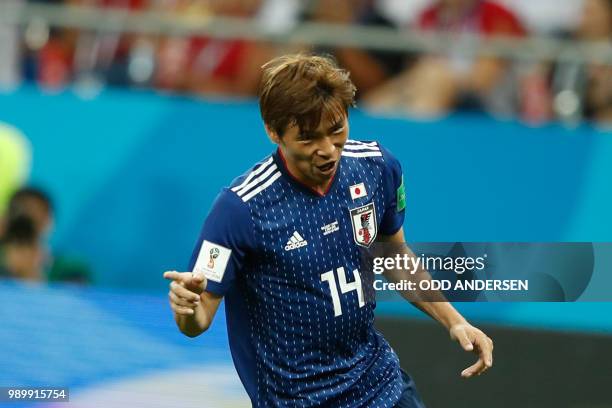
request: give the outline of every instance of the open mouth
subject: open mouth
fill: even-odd
[[[324,174],[329,174],[334,171],[334,169],[336,166],[336,162],[334,161],[332,162],[326,163],[320,166],[317,166],[317,170],[318,168],[320,172]]]
[[[320,166],[317,166],[318,169],[323,173],[328,173],[332,171],[334,169],[336,162],[334,161],[335,162],[330,162]]]

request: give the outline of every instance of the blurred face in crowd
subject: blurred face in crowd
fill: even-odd
[[[336,172],[343,148],[348,138],[349,126],[346,113],[339,117],[325,113],[318,128],[311,131],[302,131],[295,125],[290,125],[282,135],[277,135],[273,130],[267,129],[271,139],[278,145],[286,162],[288,169],[292,175],[305,184],[318,190],[325,190]]]
[[[42,279],[45,262],[48,258],[46,249],[42,244],[40,240],[40,230],[31,214],[22,211],[19,213],[13,213],[7,221],[7,225],[2,238],[2,251],[3,255],[1,258],[3,269],[8,270],[11,276],[15,278],[29,280],[38,280]]]
[[[7,245],[4,249],[5,264],[11,272],[12,276],[19,279],[37,281],[41,280],[43,276],[43,272],[46,256],[45,249],[36,244],[16,244]]]
[[[612,33],[612,1],[608,0],[585,0],[579,31],[580,37],[587,40],[609,40]]]
[[[53,222],[52,215],[49,208],[46,203],[35,197],[29,197],[21,200],[22,211],[30,216],[34,222],[37,230],[41,236],[45,236],[49,234],[51,230]]]

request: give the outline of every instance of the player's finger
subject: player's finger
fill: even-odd
[[[189,283],[194,286],[203,291],[206,287],[206,279],[204,275],[200,273],[192,273],[191,278]]]
[[[457,340],[465,351],[472,351],[474,347],[466,331],[467,330],[459,330],[455,335]]]
[[[192,308],[198,305],[200,303],[197,301],[190,301],[186,299],[178,297],[176,294],[171,291],[170,290],[169,295],[170,301],[175,304],[179,306]]]
[[[168,271],[164,272],[163,276],[165,279],[172,280],[180,281],[182,282],[190,278],[190,273],[186,272]]]
[[[199,301],[200,298],[199,295],[191,291],[184,287],[176,281],[172,281],[170,285],[170,290],[174,293],[179,297],[187,300],[188,301],[193,301],[191,302]]]
[[[461,376],[465,378],[469,378],[482,372],[486,369],[486,366],[484,362],[480,357],[477,362],[462,371]]]
[[[476,337],[475,342],[479,350],[479,356],[482,359],[487,369],[491,367],[493,363],[493,354],[492,356],[493,345],[492,340],[483,333],[482,335]]]
[[[181,315],[192,315],[195,313],[193,309],[191,308],[179,306],[172,303],[170,305],[173,311],[178,314]]]

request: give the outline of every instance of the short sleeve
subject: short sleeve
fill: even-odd
[[[226,294],[235,281],[244,265],[246,256],[254,246],[252,221],[248,207],[235,193],[228,189],[224,189],[217,197],[205,221],[189,265],[189,271],[203,273],[207,279],[207,291],[221,296]]]
[[[399,161],[392,155],[390,151],[381,146],[380,148],[383,154],[384,164],[383,178],[382,182],[384,186],[385,198],[385,208],[380,228],[380,232],[384,235],[394,235],[403,225],[404,221],[406,200],[405,197],[405,190],[401,165]]]

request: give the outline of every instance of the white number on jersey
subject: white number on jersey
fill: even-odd
[[[359,306],[361,309],[365,304],[363,297],[362,284],[360,275],[357,269],[353,270],[354,282],[348,283],[347,284],[345,271],[343,267],[337,268],[337,270],[341,293],[345,294],[353,290],[357,291]],[[334,271],[332,270],[321,274],[321,281],[323,282],[327,281],[329,285],[333,304],[335,317],[342,315],[342,310],[338,288],[336,283]]]

